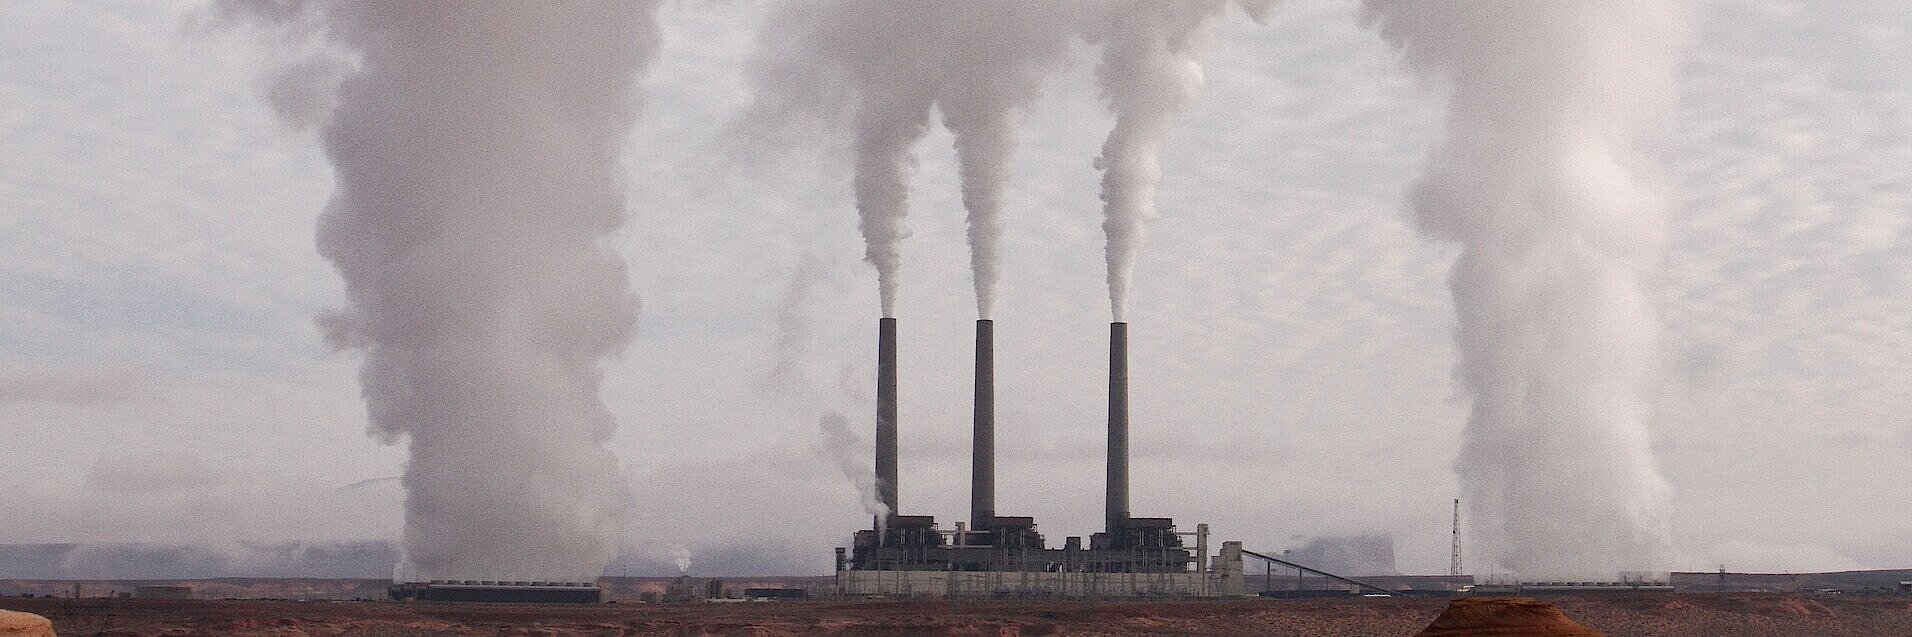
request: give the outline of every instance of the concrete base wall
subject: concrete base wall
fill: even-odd
[[[937,571],[900,571],[846,570],[838,572],[838,593],[847,596],[869,596],[934,598],[957,597],[1156,598],[1219,597],[1225,590],[1222,578],[1216,573],[1103,573],[1069,572]]]

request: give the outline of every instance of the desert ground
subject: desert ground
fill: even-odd
[[[62,636],[105,635],[686,635],[745,636],[820,635],[1247,635],[1412,636],[1428,625],[1448,604],[1446,597],[1156,602],[979,601],[975,602],[797,602],[553,605],[361,601],[206,600],[3,598],[0,607],[47,616]],[[1736,637],[1912,635],[1912,595],[1807,596],[1769,593],[1662,593],[1546,597],[1575,621],[1613,637],[1728,635]]]

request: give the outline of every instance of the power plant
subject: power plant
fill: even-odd
[[[1207,524],[1198,524],[1193,532],[1178,531],[1172,518],[1132,517],[1129,500],[1127,322],[1110,323],[1105,526],[1084,544],[1081,537],[1067,537],[1061,547],[1050,548],[1032,516],[998,516],[994,504],[994,324],[987,318],[976,323],[970,519],[943,530],[932,515],[900,515],[897,480],[897,323],[893,317],[879,319],[875,466],[878,496],[885,508],[870,528],[855,532],[850,549],[836,548],[837,592],[849,596],[984,597],[1206,597],[1244,594],[1241,543],[1228,541],[1211,557]]]

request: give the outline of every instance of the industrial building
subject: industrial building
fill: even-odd
[[[1671,581],[1671,574],[1663,572],[1620,572],[1617,581],[1536,581],[1490,576],[1468,588],[1468,594],[1526,595],[1614,592],[1655,592],[1670,593],[1676,590]]]
[[[603,601],[603,590],[594,582],[554,582],[467,580],[433,580],[426,582],[406,582],[392,585],[388,591],[391,598],[397,600],[464,602],[561,603],[599,603]]]
[[[976,322],[971,501],[969,521],[944,530],[932,516],[898,514],[897,453],[897,321],[892,317],[879,320],[875,457],[877,495],[888,513],[873,519],[871,528],[855,532],[851,547],[836,549],[837,592],[845,596],[972,597],[1210,597],[1244,595],[1241,543],[1226,542],[1212,555],[1206,524],[1198,524],[1195,531],[1179,531],[1173,519],[1133,516],[1129,507],[1127,323],[1110,323],[1105,529],[1088,537],[1068,537],[1060,547],[1050,548],[1033,517],[997,515],[994,505],[993,322],[985,318]]]
[[[194,596],[193,587],[185,585],[145,584],[135,586],[132,597],[140,599],[164,599],[183,600],[192,599]]]

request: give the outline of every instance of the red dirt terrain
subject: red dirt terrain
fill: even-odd
[[[888,635],[1224,635],[1414,636],[1430,626],[1451,601],[1439,598],[1153,602],[832,602],[540,605],[407,602],[293,602],[287,601],[4,598],[0,607],[47,616],[61,636],[106,635],[551,635],[684,635],[689,636]],[[1544,598],[1572,621],[1610,637],[1720,635],[1739,637],[1912,635],[1912,597],[1896,595],[1813,598],[1776,594],[1616,594]]]
[[[45,618],[34,614],[4,610],[0,610],[0,636],[9,637],[50,637],[55,634],[52,629],[50,622]]]
[[[1447,609],[1415,637],[1606,637],[1570,619],[1553,604],[1529,598],[1502,598],[1487,597],[1457,599],[1451,602]]]

